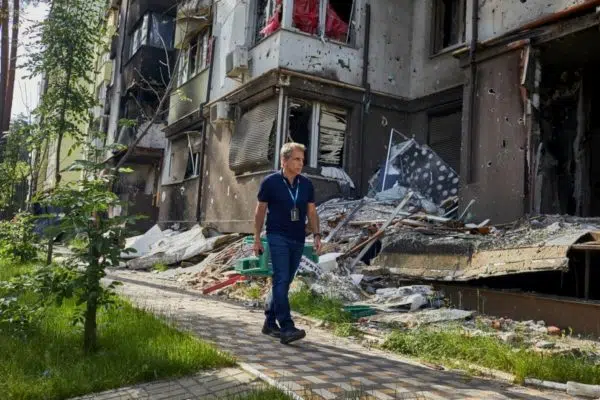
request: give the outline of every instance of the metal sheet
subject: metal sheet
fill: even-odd
[[[543,320],[548,325],[552,325],[565,329],[572,328],[577,333],[600,336],[600,303],[578,301],[574,299],[553,297],[478,288],[452,285],[436,284],[435,287],[442,290],[453,306],[461,309],[474,310],[484,314],[499,316],[516,320]]]
[[[277,99],[273,99],[257,105],[243,114],[236,124],[235,130],[232,136],[229,154],[229,165],[230,169],[237,173],[241,173],[251,171],[255,171],[259,168],[269,165],[273,154],[278,104]]]

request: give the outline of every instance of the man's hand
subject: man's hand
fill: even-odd
[[[317,253],[319,253],[322,247],[321,237],[322,236],[318,235],[314,237],[314,248]]]
[[[254,253],[256,257],[260,257],[263,253],[264,252],[264,248],[260,239],[260,237],[256,239],[255,239],[253,247]]]

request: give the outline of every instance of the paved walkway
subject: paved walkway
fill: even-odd
[[[307,329],[307,338],[290,346],[281,345],[277,340],[261,334],[263,316],[262,311],[174,290],[126,282],[118,289],[137,306],[167,317],[183,329],[189,330],[235,355],[241,363],[243,368],[280,387],[286,389],[297,399],[375,399],[379,400],[410,399],[521,399],[531,400],[552,399],[573,399],[565,393],[543,392],[529,388],[505,384],[500,382],[473,378],[456,373],[433,370],[375,349],[368,349],[347,339],[337,337],[324,330],[317,328]]]
[[[79,397],[71,400],[120,400],[141,399],[156,400],[163,399],[176,400],[199,399],[229,399],[249,392],[260,383],[258,378],[239,368],[227,368],[220,370],[205,372],[181,379],[146,383]]]

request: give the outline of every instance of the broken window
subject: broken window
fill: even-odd
[[[465,0],[435,0],[434,4],[433,33],[433,55],[444,49],[458,44],[464,42],[465,38]]]
[[[210,34],[208,29],[195,36],[181,51],[183,52],[180,58],[178,66],[178,85],[181,85],[209,66],[209,60]]]
[[[322,166],[332,166],[341,167],[343,162],[343,155],[345,136],[347,125],[347,114],[345,110],[323,105],[320,109],[319,130],[319,145],[318,164]]]
[[[150,46],[169,50],[173,48],[175,22],[173,17],[165,16],[153,13],[146,13],[142,18],[138,25],[130,37],[129,48],[128,53],[130,58],[143,46],[148,45]]]
[[[258,42],[265,37],[278,30],[281,24],[282,10],[282,0],[256,0],[256,24],[255,41]]]
[[[343,161],[344,146],[347,126],[347,110],[319,103],[296,99],[289,99],[288,106],[288,127],[286,141],[293,141],[306,145],[305,163],[311,167],[328,166],[342,167]]]
[[[337,41],[348,43],[351,39],[355,5],[354,1],[342,0],[294,0],[289,4],[293,4],[292,17],[292,26],[300,31],[313,35],[317,35]],[[259,0],[257,19],[258,36],[256,41],[277,31],[281,27],[282,11],[282,0]]]
[[[189,151],[185,174],[184,175],[184,179],[187,179],[198,176],[199,170],[199,153],[197,152],[193,153]]]

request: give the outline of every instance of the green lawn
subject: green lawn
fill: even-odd
[[[600,384],[600,365],[595,365],[594,360],[568,355],[544,355],[527,348],[523,345],[510,345],[494,337],[466,337],[458,327],[441,330],[432,328],[424,328],[411,331],[397,331],[388,337],[383,346],[386,349],[434,362],[448,363],[453,360],[457,360],[514,374],[519,382],[527,378],[532,378],[560,382],[572,381],[591,384]]]
[[[25,338],[9,335],[0,325],[0,399],[62,399],[155,379],[188,375],[200,370],[230,366],[234,365],[234,359],[187,333],[181,333],[156,317],[135,308],[123,300],[119,300],[116,306],[98,313],[100,351],[87,357],[82,350],[82,327],[72,325],[75,308],[74,302],[69,302],[60,307],[51,307],[45,310],[43,318],[27,330]],[[17,266],[4,262],[0,264],[0,276],[5,279],[12,275],[26,271],[29,267]]]

